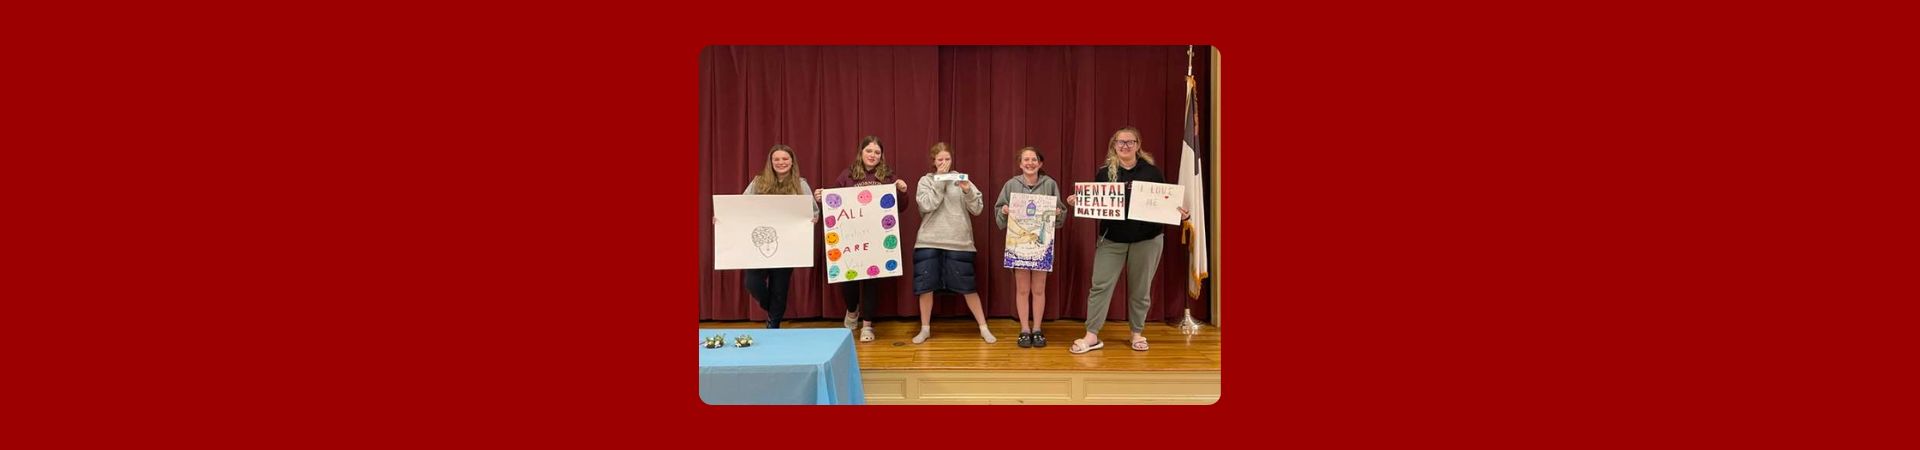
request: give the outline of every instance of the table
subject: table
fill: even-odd
[[[714,349],[699,347],[699,390],[702,400],[709,404],[864,404],[864,396],[853,338],[850,330],[836,327],[817,329],[699,329],[701,339],[724,333],[727,346]],[[743,348],[733,346],[734,338],[744,333],[754,337],[754,345]]]

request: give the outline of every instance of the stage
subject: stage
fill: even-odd
[[[1145,328],[1150,350],[1137,352],[1129,348],[1127,322],[1109,320],[1100,335],[1107,346],[1078,356],[1067,351],[1072,341],[1084,335],[1084,323],[1070,319],[1044,323],[1049,345],[1044,348],[1021,348],[1016,345],[1019,330],[1016,321],[1000,317],[989,321],[990,330],[999,340],[989,345],[980,338],[974,321],[964,318],[942,318],[934,321],[932,338],[920,345],[910,343],[919,330],[919,321],[909,318],[876,321],[876,341],[855,344],[867,404],[1211,404],[1220,396],[1220,329],[1203,324],[1200,334],[1188,336],[1166,323],[1150,322]],[[699,322],[699,327],[751,330],[765,327],[762,322]],[[783,328],[844,327],[838,319],[783,322]]]

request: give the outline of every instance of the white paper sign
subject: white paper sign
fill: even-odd
[[[893,183],[873,186],[825,189],[822,198],[822,221],[828,269],[826,273],[829,283],[899,276],[904,273],[904,263],[901,259],[900,241],[899,200]]]
[[[968,175],[964,173],[953,172],[942,174],[933,174],[931,177],[933,181],[964,181],[968,180]]]
[[[1184,187],[1179,185],[1139,181],[1133,181],[1130,199],[1127,209],[1127,219],[1175,225],[1180,225],[1181,214],[1178,208],[1184,206],[1185,196]]]
[[[1052,271],[1054,260],[1054,242],[1056,231],[1053,227],[1057,215],[1061,213],[1057,208],[1058,198],[1054,196],[1019,193],[1009,194],[1006,241],[1002,267],[1043,271]]]
[[[807,195],[714,195],[714,262],[716,270],[797,267],[812,267],[813,220],[812,199]]]
[[[1125,203],[1126,195],[1124,183],[1114,182],[1074,182],[1075,194],[1074,217],[1083,218],[1121,220],[1125,220]]]

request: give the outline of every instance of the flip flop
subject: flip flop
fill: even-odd
[[[1076,354],[1080,354],[1099,349],[1104,348],[1104,342],[1102,341],[1094,343],[1090,346],[1086,346],[1082,341],[1076,340],[1070,348],[1070,353]]]
[[[1131,341],[1131,346],[1134,351],[1144,351],[1148,350],[1147,339],[1143,336],[1136,336],[1136,338]]]

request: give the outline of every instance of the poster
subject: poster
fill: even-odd
[[[812,267],[813,215],[812,200],[809,195],[714,195],[714,265],[716,270],[803,267]]]
[[[825,189],[821,200],[828,282],[832,283],[898,276],[903,275],[904,265],[901,259],[899,201],[894,184],[859,187]]]
[[[1054,260],[1054,242],[1056,231],[1053,227],[1056,216],[1062,212],[1057,209],[1058,197],[1054,196],[1019,193],[1009,193],[1006,243],[1003,258],[1003,267],[1051,272]]]
[[[1124,183],[1114,182],[1076,182],[1074,186],[1075,192],[1074,217],[1083,218],[1121,220],[1126,219],[1125,210],[1126,191]]]
[[[1179,185],[1139,181],[1132,181],[1132,194],[1127,209],[1127,219],[1174,225],[1179,225],[1181,220],[1181,212],[1177,209],[1183,206],[1186,199],[1184,187]]]

